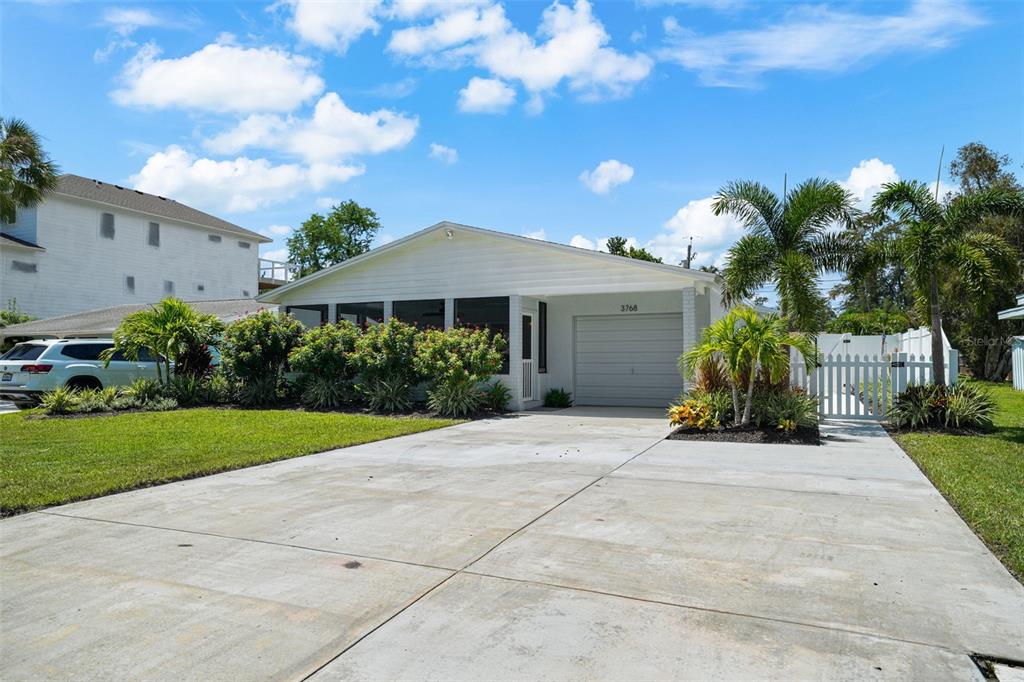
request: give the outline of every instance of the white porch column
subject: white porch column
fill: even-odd
[[[454,298],[446,298],[444,304],[444,325],[445,329],[449,329],[455,326],[455,302]]]
[[[682,289],[683,345],[683,354],[692,349],[697,343],[696,299],[696,287],[687,287]],[[684,378],[683,382],[684,390],[688,390],[689,382]]]
[[[523,396],[522,345],[522,298],[518,295],[510,295],[509,300],[509,337],[508,341],[509,349],[509,385],[512,391],[512,403],[511,408],[518,411],[523,409]]]
[[[389,300],[383,302],[383,313],[385,322],[389,321],[393,316],[393,301]]]

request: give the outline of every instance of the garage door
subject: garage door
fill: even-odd
[[[665,407],[681,393],[682,381],[677,369],[677,360],[682,351],[682,314],[640,315],[576,317],[575,322],[575,403],[581,405],[646,406]]]

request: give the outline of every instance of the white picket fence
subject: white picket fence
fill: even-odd
[[[885,419],[894,397],[912,385],[932,382],[932,366],[930,357],[903,353],[893,353],[884,355],[826,355],[819,358],[818,366],[809,372],[800,357],[795,357],[791,363],[790,381],[792,386],[799,387],[817,399],[819,416],[827,418],[852,419],[881,421]],[[946,368],[946,381],[950,386],[957,380],[958,352],[952,348],[948,353],[949,362]]]

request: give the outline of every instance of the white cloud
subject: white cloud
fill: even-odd
[[[430,148],[430,157],[447,165],[455,164],[458,160],[458,150],[436,143],[431,143]]]
[[[245,48],[221,42],[210,44],[191,54],[177,59],[161,59],[159,48],[152,44],[145,45],[125,66],[120,76],[121,87],[112,93],[114,101],[123,106],[134,106],[157,109],[178,108],[237,113],[290,111],[323,91],[325,82],[313,72],[314,62],[307,58],[272,48]]]
[[[743,225],[734,217],[726,215],[715,216],[712,209],[714,197],[707,197],[688,202],[663,224],[663,230],[647,243],[646,248],[666,262],[676,264],[681,262],[686,258],[687,248],[692,237],[694,249],[698,252],[693,264],[694,268],[700,265],[721,265],[726,252],[745,231]]]
[[[130,37],[141,28],[187,28],[196,24],[193,20],[159,14],[145,7],[109,7],[104,11],[99,24],[107,27],[111,33],[106,46],[96,49],[93,56],[95,62],[105,62],[116,50],[136,48],[138,44]]]
[[[961,0],[914,0],[904,12],[893,14],[870,14],[819,6],[800,5],[789,10],[781,21],[761,28],[731,31],[703,36],[682,27],[674,19],[665,23],[668,45],[659,56],[697,72],[703,84],[723,86],[753,86],[762,74],[780,70],[830,72],[840,72],[870,63],[894,54],[938,50],[949,46],[962,33],[985,23],[976,11]]]
[[[595,242],[581,235],[577,234],[572,237],[569,244],[574,247],[592,250],[596,250],[597,246]]]
[[[516,91],[500,80],[472,77],[466,87],[459,91],[459,97],[458,106],[460,111],[471,113],[499,113],[505,111],[516,99]]]
[[[415,92],[418,85],[417,79],[409,76],[398,81],[387,83],[383,83],[363,91],[362,92],[370,96],[391,99],[401,99],[410,96]]]
[[[320,189],[331,182],[343,182],[364,172],[363,167],[322,164],[305,167],[295,164],[274,165],[266,159],[252,159],[245,157],[219,161],[207,158],[198,158],[178,145],[171,145],[164,150],[150,156],[141,170],[130,178],[133,188],[167,197],[211,211],[244,212],[257,210],[292,198],[301,192]]]
[[[612,159],[601,162],[593,171],[584,170],[579,177],[580,182],[593,192],[599,194],[607,194],[612,188],[630,181],[634,174],[634,168],[617,160]]]
[[[506,17],[502,5],[466,9],[439,17],[430,24],[396,31],[389,45],[391,51],[410,58],[417,58],[427,65],[452,65],[471,63],[487,70],[492,78],[519,82],[533,95],[529,102],[534,113],[543,107],[543,96],[566,81],[570,90],[585,100],[628,95],[636,84],[648,77],[654,61],[642,53],[627,55],[609,47],[610,37],[594,14],[588,0],[578,0],[570,7],[557,0],[545,9],[535,37],[515,29]]]
[[[380,26],[375,16],[382,7],[380,0],[353,0],[335,1],[313,0],[283,0],[271,8],[288,7],[292,11],[288,24],[289,28],[304,41],[321,48],[341,53],[346,52],[350,44],[367,32],[377,33]]]
[[[522,236],[533,239],[540,240],[546,240],[546,231],[543,229],[539,229],[534,231],[523,233]]]
[[[411,20],[433,15],[452,12],[462,8],[488,4],[488,0],[393,0],[390,6],[390,16],[402,20]]]
[[[288,262],[289,256],[289,251],[287,247],[282,248],[272,249],[262,251],[260,255],[262,258],[282,262]]]
[[[862,160],[856,167],[852,168],[846,180],[840,181],[841,185],[853,194],[857,207],[863,210],[869,208],[874,197],[884,183],[897,182],[900,178],[893,165],[885,163],[876,158]]]
[[[340,203],[340,198],[325,196],[323,197],[318,197],[315,202],[315,206],[319,209],[324,210],[330,209],[334,206]]]
[[[268,236],[284,236],[290,234],[292,227],[285,225],[271,225],[259,231]]]
[[[218,154],[233,154],[250,147],[278,150],[295,155],[309,162],[333,162],[363,154],[377,154],[404,147],[414,138],[419,124],[418,119],[387,109],[382,109],[366,114],[354,111],[346,105],[337,93],[331,92],[324,95],[316,104],[311,118],[305,119],[266,114],[254,114],[244,119],[234,128],[205,141],[206,148]]]

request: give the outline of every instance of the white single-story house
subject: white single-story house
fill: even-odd
[[[1017,336],[1012,338],[1012,372],[1013,384],[1015,389],[1024,391],[1024,336]],[[999,320],[1011,320],[1024,319],[1024,294],[1017,295],[1016,306],[999,312],[998,317]]]
[[[723,314],[720,288],[712,274],[452,223],[443,222],[258,296],[260,302],[276,304],[310,326],[345,319],[362,324],[378,323],[393,317],[422,326],[486,326],[504,333],[508,341],[508,360],[500,378],[512,390],[514,410],[540,406],[546,391],[555,387],[570,391],[577,405],[665,406],[684,389],[676,364],[681,353],[696,343],[702,329]]]

